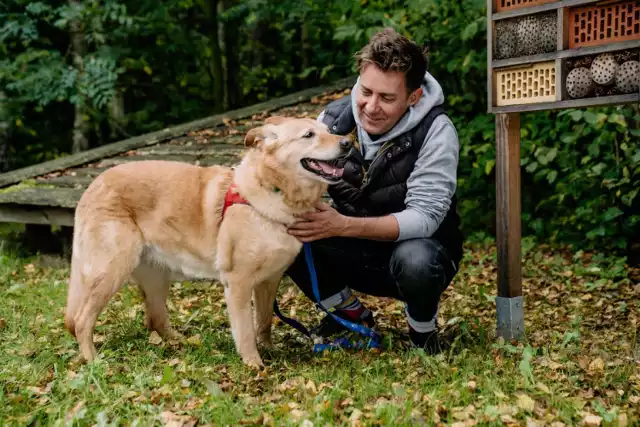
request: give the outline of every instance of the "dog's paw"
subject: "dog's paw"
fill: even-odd
[[[265,368],[264,364],[259,356],[257,357],[251,357],[243,358],[243,363],[248,367],[254,370],[259,371],[263,370]]]

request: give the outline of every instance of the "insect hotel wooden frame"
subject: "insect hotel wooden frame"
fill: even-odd
[[[497,209],[498,291],[496,302],[497,335],[506,339],[518,339],[524,332],[524,315],[521,267],[520,113],[536,111],[640,103],[640,0],[487,0],[488,80],[488,112],[496,114],[496,197]]]

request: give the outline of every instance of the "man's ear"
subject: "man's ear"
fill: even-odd
[[[290,120],[295,119],[291,117],[281,116],[271,116],[267,118],[266,118],[264,122],[266,124],[272,124],[277,125]]]
[[[261,146],[266,138],[275,138],[276,136],[272,129],[271,125],[265,125],[250,129],[246,134],[244,140],[244,146],[247,147],[257,146],[257,147]]]
[[[414,105],[419,101],[422,96],[423,92],[423,89],[420,87],[414,91],[409,97],[409,105]]]

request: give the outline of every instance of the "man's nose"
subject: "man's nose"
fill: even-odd
[[[379,104],[375,97],[371,97],[364,105],[364,109],[367,114],[372,114],[378,111]]]

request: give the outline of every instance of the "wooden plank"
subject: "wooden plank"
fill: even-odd
[[[252,116],[256,114],[266,112],[307,101],[314,97],[326,93],[344,89],[351,87],[356,82],[356,76],[351,76],[323,86],[308,89],[285,96],[224,113],[208,117],[158,131],[142,135],[49,161],[0,174],[0,187],[4,187],[21,181],[25,179],[88,163],[134,149],[155,144],[162,141],[194,131],[221,125],[227,120],[235,120]]]
[[[70,208],[75,208],[84,190],[80,189],[60,188],[25,188],[12,191],[7,191],[0,194],[0,204],[10,204],[29,205],[55,207]]]
[[[496,106],[491,109],[490,113],[504,113],[529,112],[547,110],[553,110],[571,108],[581,108],[593,106],[616,105],[620,105],[640,102],[640,92],[633,94],[617,95],[577,99],[569,99],[561,101],[547,102],[534,104],[503,106]]]
[[[143,155],[151,154],[158,155],[179,155],[188,154],[201,156],[206,155],[217,155],[221,153],[227,153],[231,152],[240,153],[243,151],[243,147],[229,144],[219,144],[204,144],[182,145],[173,145],[163,144],[137,150],[136,153]]]
[[[498,296],[510,298],[522,295],[521,262],[521,223],[520,178],[520,113],[511,113],[509,114],[497,114],[496,119],[496,183],[497,227],[498,275]]]
[[[521,65],[534,63],[563,58],[569,58],[590,55],[596,55],[602,53],[613,52],[630,49],[640,48],[640,40],[632,40],[622,42],[596,46],[583,47],[575,49],[568,49],[565,47],[561,51],[519,57],[496,60],[491,63],[494,69],[517,65]]]
[[[111,166],[107,167],[87,167],[74,169],[70,169],[68,172],[71,174],[65,176],[93,177],[94,178],[111,167]]]
[[[74,215],[75,209],[65,208],[24,206],[18,205],[2,205],[0,208],[0,222],[8,222],[28,224],[41,224],[45,225],[74,226]]]
[[[551,3],[508,11],[496,13],[491,16],[492,21],[499,20],[538,13],[549,11],[562,8],[580,6],[595,3],[601,3],[603,0],[562,0],[557,2]]]
[[[77,188],[85,188],[96,178],[89,176],[57,176],[59,177],[47,178],[42,178],[37,180],[38,184],[51,185],[58,187]]]
[[[213,155],[208,155],[182,154],[160,155],[153,154],[145,155],[139,155],[121,156],[105,159],[98,164],[102,167],[111,166],[132,162],[139,161],[160,160],[181,162],[200,165],[207,165],[226,164],[231,161],[238,161],[240,154],[239,152],[227,151],[229,152],[220,152]]]

